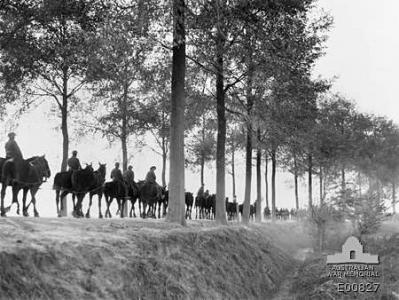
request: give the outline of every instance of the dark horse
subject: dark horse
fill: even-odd
[[[35,217],[39,216],[36,207],[36,200],[35,196],[41,184],[47,180],[52,175],[47,161],[44,156],[35,156],[26,160],[11,159],[7,160],[3,159],[1,160],[2,170],[1,180],[2,184],[1,195],[1,216],[6,216],[6,211],[8,211],[10,207],[5,209],[4,204],[4,199],[7,186],[12,186],[13,198],[11,203],[17,203],[19,209],[18,198],[18,194],[21,189],[23,190],[23,215],[28,217],[28,209],[31,203],[33,204]],[[31,197],[31,201],[26,207],[26,198],[28,191],[30,191]]]
[[[96,184],[97,180],[93,169],[91,165],[87,165],[85,169],[73,171],[71,175],[72,189],[72,193],[76,194],[77,200],[75,208],[74,206],[73,216],[78,217],[83,217],[82,204],[85,194],[95,189]]]
[[[103,217],[101,210],[101,201],[103,193],[103,186],[105,181],[106,171],[106,164],[100,164],[99,162],[99,168],[94,173],[95,180],[94,183],[89,192],[89,205],[88,209],[86,213],[86,218],[90,218],[90,210],[92,203],[92,199],[94,195],[97,195],[98,197],[99,219]]]
[[[165,189],[156,184],[144,181],[140,181],[137,183],[139,190],[139,199],[143,206],[142,212],[140,212],[141,216],[144,218],[147,216],[155,217],[155,214],[156,204],[164,197]],[[146,213],[147,204],[148,206],[148,210]]]
[[[73,189],[72,184],[72,172],[74,171],[63,171],[65,172],[60,172],[55,175],[54,179],[53,188],[56,192],[56,201],[57,213],[58,217],[61,217],[61,212],[65,209],[63,208],[63,204],[62,200],[60,206],[60,199],[62,199],[68,195],[70,193],[72,194],[73,206],[73,211],[77,210],[76,209],[76,204],[75,202],[76,194]],[[92,170],[92,166],[88,164],[86,168],[90,168]],[[102,164],[101,166],[101,163],[99,168],[96,172],[100,171]],[[104,172],[105,170],[105,164],[104,166]],[[82,213],[78,214],[82,215]]]
[[[75,195],[72,191],[72,184],[71,177],[72,171],[66,171],[64,172],[60,172],[55,175],[53,184],[53,188],[56,192],[56,198],[57,216],[61,218],[61,213],[64,209],[63,205],[63,201],[61,201],[61,206],[60,203],[60,199],[62,199],[67,196],[68,193],[72,193],[73,203],[74,209],[75,207]]]
[[[110,182],[106,182],[104,186],[104,194],[106,202],[107,208],[105,213],[105,217],[112,217],[109,209],[112,202],[115,197],[118,205],[117,215],[119,211],[122,218],[125,217],[124,213],[124,209],[126,204],[125,189],[125,185],[126,183],[118,181],[112,181]],[[137,186],[134,182],[133,185],[128,187],[128,198],[131,202],[131,207],[129,215],[131,218],[132,216],[136,217],[134,206],[139,196],[139,191]]]
[[[185,192],[185,199],[186,209],[185,218],[188,219],[192,219],[191,214],[192,214],[192,210],[194,199],[193,194],[190,192]]]

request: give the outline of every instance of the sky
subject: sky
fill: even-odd
[[[334,84],[333,90],[354,101],[360,111],[387,116],[399,124],[399,102],[395,99],[398,93],[397,74],[399,67],[399,36],[396,31],[399,27],[399,19],[397,15],[399,8],[399,0],[382,0],[378,1],[364,0],[319,0],[319,6],[332,15],[334,19],[334,25],[330,32],[325,56],[320,59],[314,71],[314,75],[329,78],[337,77]],[[26,158],[43,153],[48,158],[53,175],[59,170],[61,162],[61,132],[53,130],[59,122],[47,115],[48,106],[33,111],[18,121],[18,127],[12,118],[7,121],[13,121],[5,125],[0,133],[0,142],[5,143],[7,130],[11,129],[17,132],[17,140]],[[71,140],[70,150],[77,149],[82,162],[93,162],[95,167],[98,162],[107,163],[107,178],[114,163],[121,160],[120,146],[116,144],[112,147],[101,137]],[[132,158],[129,162],[133,166],[137,179],[143,179],[150,166],[154,165],[158,166],[156,173],[159,182],[161,175],[161,158],[148,149],[135,149],[132,142],[129,148]],[[279,172],[277,176],[277,207],[295,207],[292,176]],[[38,193],[38,209],[42,216],[55,216],[55,208],[54,193],[51,188],[53,177],[47,182]],[[237,194],[238,202],[242,202],[244,193],[244,156],[236,158],[238,162],[237,179]],[[199,187],[199,174],[187,169],[186,174],[186,190],[196,193]],[[215,193],[215,164],[211,164],[205,171],[205,188]],[[300,187],[300,205],[306,205],[306,187],[303,180]],[[226,174],[226,196],[232,199],[231,175]],[[255,201],[256,195],[255,182],[256,178],[254,169],[251,199]],[[93,213],[97,212],[95,203]],[[262,188],[263,196],[265,188],[263,184]],[[319,187],[315,186],[315,195]],[[72,206],[69,201],[69,211]],[[88,204],[85,200],[84,208]]]

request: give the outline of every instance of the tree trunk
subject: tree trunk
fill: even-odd
[[[203,150],[201,151],[200,166],[200,186],[204,186],[204,176],[205,158],[205,154]],[[205,113],[202,117],[202,129],[201,133],[202,137],[202,145],[205,145],[206,131],[205,132],[206,126]]]
[[[319,173],[319,185],[320,201],[320,205],[323,204],[324,200],[323,193],[323,170],[321,165],[320,164]]]
[[[245,188],[244,201],[242,218],[242,222],[245,224],[249,222],[250,212],[251,193],[252,175],[252,111],[254,100],[252,94],[253,73],[252,62],[251,58],[252,54],[249,45],[248,47],[248,61],[247,65],[248,71],[247,79],[246,96],[247,100],[246,107],[247,116],[246,127],[247,132],[246,141],[246,167]]]
[[[277,165],[276,158],[276,150],[277,149],[273,148],[271,153],[272,167],[271,189],[272,195],[271,203],[272,205],[271,211],[272,221],[275,221],[276,215],[275,217],[276,209],[276,163]]]
[[[68,70],[65,66],[63,69],[63,88],[62,101],[61,116],[62,120],[61,124],[61,128],[63,139],[63,152],[62,157],[61,172],[67,171],[67,164],[69,148],[68,119]],[[66,197],[61,199],[63,209],[60,213],[61,216],[67,216],[67,204]]]
[[[184,170],[184,120],[185,98],[185,71],[186,67],[185,54],[185,4],[184,0],[173,0],[173,46],[172,71],[171,115],[170,140],[170,167],[169,206],[169,211],[167,217],[168,221],[179,223],[185,226],[185,204],[184,185],[185,181]]]
[[[220,5],[222,1],[218,0],[217,3],[218,16],[219,16],[217,27],[216,42],[216,66],[217,70],[216,79],[216,88],[217,110],[217,119],[218,125],[216,159],[216,205],[215,218],[216,222],[227,225],[225,201],[225,153],[226,131],[225,103],[224,80],[224,52],[225,36],[222,29],[222,19],[220,15]]]
[[[203,186],[204,184],[204,173],[205,161],[204,156],[205,155],[201,154],[200,172],[200,186]]]
[[[266,150],[265,152],[265,193],[266,207],[269,208],[270,208],[269,203],[269,199],[268,186],[269,188],[268,181],[268,154]]]
[[[232,145],[232,163],[231,161],[232,167],[232,174],[231,172],[232,178],[232,185],[233,199],[236,199],[236,187],[235,170],[235,142],[233,138]]]
[[[257,195],[256,216],[256,220],[257,222],[261,222],[262,218],[262,208],[261,181],[261,158],[260,137],[260,130],[258,127],[257,132],[257,138],[258,142],[257,147],[256,164],[257,184]]]
[[[392,206],[393,214],[396,214],[396,186],[395,182],[392,182]]]
[[[342,191],[345,191],[346,189],[346,181],[345,166],[343,165],[341,169],[341,187]]]
[[[165,187],[166,187],[166,171],[167,153],[166,138],[164,137],[162,137],[162,171],[161,175],[162,181],[162,186]]]
[[[294,156],[294,180],[295,198],[296,210],[299,210],[299,202],[298,185],[298,169],[296,156]]]
[[[312,209],[311,208],[313,204],[312,197],[312,170],[313,166],[312,161],[312,156],[310,153],[308,156],[308,209]]]
[[[122,169],[124,173],[127,169],[127,146],[126,127],[124,131],[122,128],[121,142],[122,148]],[[123,216],[127,216],[128,215],[129,207],[129,201],[126,201],[124,206],[123,207]]]

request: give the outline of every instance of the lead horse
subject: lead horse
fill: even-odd
[[[2,158],[0,162],[2,171],[1,178],[2,185],[1,194],[1,199],[0,212],[1,216],[5,216],[10,207],[6,208],[4,206],[4,200],[7,186],[12,186],[12,203],[18,203],[18,211],[19,213],[18,194],[21,189],[23,190],[23,215],[28,217],[28,209],[31,203],[33,204],[35,217],[40,216],[36,208],[36,200],[35,196],[41,184],[47,180],[52,175],[47,161],[44,154],[43,156],[35,156],[26,160],[10,159],[6,160]],[[26,197],[29,190],[32,197],[30,203],[26,207]]]

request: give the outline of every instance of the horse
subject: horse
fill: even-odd
[[[103,218],[103,216],[101,210],[101,201],[103,193],[103,185],[105,181],[106,171],[106,164],[103,164],[99,163],[99,167],[95,172],[94,170],[94,175],[95,181],[93,182],[93,186],[90,187],[89,194],[89,206],[86,213],[86,218],[90,218],[90,211],[92,203],[92,199],[95,194],[96,196],[97,194],[98,198],[99,218]]]
[[[188,219],[192,219],[191,215],[192,211],[192,208],[194,200],[193,194],[190,192],[185,192],[185,199],[186,209],[185,218]]]
[[[209,195],[211,196],[206,197],[203,203],[203,212],[205,216],[204,217],[208,219],[212,219],[214,217],[215,209],[216,198],[216,194]]]
[[[134,207],[137,200],[138,198],[139,200],[139,189],[136,183],[134,181],[133,184],[134,185],[128,186],[128,195],[129,199],[131,202],[131,208],[129,213],[129,217],[136,217],[135,210],[135,208]]]
[[[60,172],[55,175],[53,183],[53,189],[55,190],[56,194],[56,199],[57,216],[61,218],[61,213],[64,209],[63,205],[63,201],[61,201],[61,206],[60,203],[60,199],[62,199],[67,196],[68,193],[72,193],[72,197],[74,210],[75,210],[75,204],[76,206],[75,200],[76,196],[72,191],[72,183],[71,179],[72,171],[63,171],[65,172]]]
[[[199,218],[200,220],[203,216],[203,209],[204,205],[203,204],[205,200],[205,198],[206,197],[197,195],[195,199],[195,208],[196,214],[195,218],[197,219]]]
[[[237,217],[237,203],[232,202],[228,202],[227,198],[226,200],[226,210],[228,218],[228,220],[232,220]]]
[[[12,186],[13,198],[12,203],[17,203],[19,212],[18,194],[21,189],[23,190],[23,215],[28,217],[28,209],[31,203],[34,205],[34,216],[38,218],[39,214],[36,208],[36,200],[35,196],[41,184],[47,180],[52,175],[47,161],[44,154],[43,156],[35,156],[25,160],[14,159],[2,160],[2,171],[1,180],[2,184],[1,195],[1,208],[0,206],[1,216],[6,216],[6,212],[10,209],[11,205],[4,209],[4,199],[7,186]],[[26,207],[26,197],[29,190],[32,198],[30,202]]]
[[[157,203],[156,202],[155,205],[157,204],[158,208],[158,218],[161,218],[161,209],[162,211],[162,217],[164,217],[166,216],[166,212],[168,205],[169,196],[169,192],[166,190],[166,186],[164,187],[162,187],[162,193],[163,197],[159,197]],[[141,209],[141,202],[139,208]],[[156,211],[156,207],[155,206],[155,211]]]
[[[118,207],[117,214],[120,213],[121,218],[125,217],[124,212],[124,208],[126,204],[126,200],[131,200],[131,208],[129,213],[129,217],[136,217],[135,210],[134,206],[139,196],[139,189],[136,183],[131,184],[133,185],[128,185],[124,182],[118,181],[113,181],[109,182],[106,182],[104,186],[103,192],[105,197],[107,208],[105,213],[105,217],[112,217],[109,209],[114,197],[117,201]],[[126,190],[125,189],[125,184],[126,184],[128,192],[127,199],[125,194]]]
[[[162,214],[163,217],[165,217],[167,213],[167,210],[169,198],[169,191],[165,189],[167,188],[165,187],[163,187],[163,197],[160,197],[160,199],[158,199],[158,218],[161,218],[160,211],[161,211],[161,207],[163,207]]]
[[[84,169],[73,171],[71,175],[72,189],[73,193],[77,196],[77,201],[73,211],[73,216],[78,217],[84,217],[82,210],[82,204],[84,197],[87,193],[91,191],[96,184],[96,178],[94,174],[94,171],[91,165],[87,165]]]
[[[139,214],[144,218],[147,216],[150,216],[155,217],[155,206],[159,199],[164,197],[165,190],[156,184],[144,181],[140,181],[137,183],[139,190],[139,199],[140,201],[143,205],[143,212]],[[148,210],[146,213],[147,204],[148,206]]]

